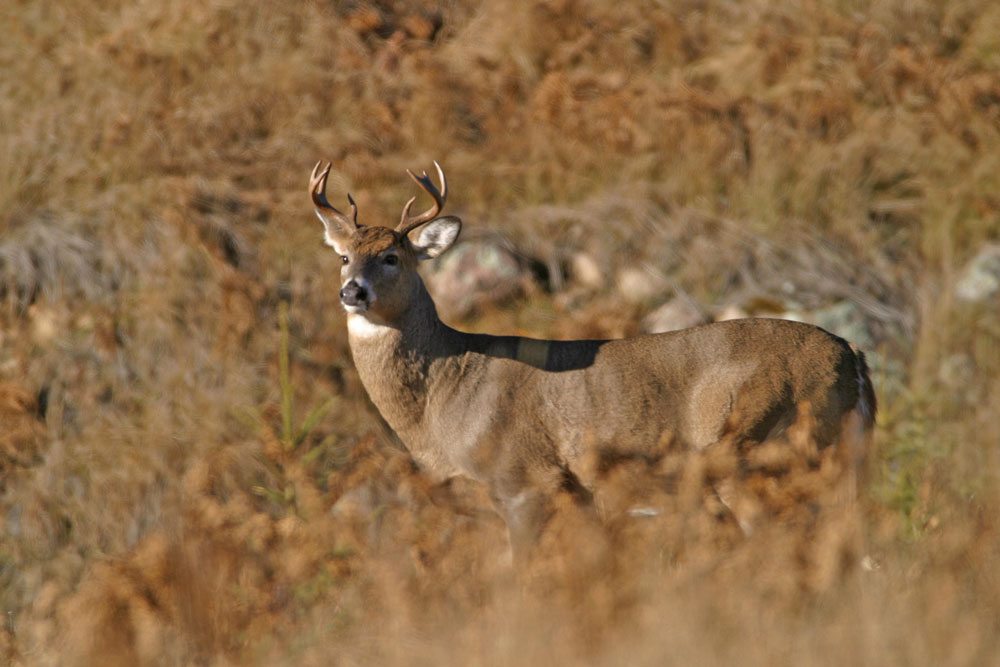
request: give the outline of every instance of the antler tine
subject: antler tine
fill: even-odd
[[[417,197],[412,198],[404,205],[400,222],[396,229],[403,237],[417,227],[434,219],[439,215],[445,203],[447,195],[447,181],[443,170],[437,161],[432,162],[436,168],[441,185],[440,191],[432,182],[426,171],[423,171],[421,176],[417,177],[411,170],[407,169],[407,174],[428,194],[434,199],[434,205],[419,215],[411,216],[410,210]]]
[[[322,161],[318,161],[315,165],[310,178],[310,193],[314,205],[318,210],[322,210],[326,216],[335,220],[349,233],[355,232],[358,228],[357,219],[357,206],[349,193],[348,196],[350,204],[349,214],[345,215],[330,204],[325,194],[327,181],[333,163],[327,163],[326,167],[321,169]]]

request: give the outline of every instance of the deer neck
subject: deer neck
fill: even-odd
[[[451,337],[452,330],[444,325],[438,317],[434,304],[421,280],[416,280],[407,308],[391,321],[367,314],[348,314],[349,341],[356,368],[368,394],[390,426],[407,442],[409,434],[422,425],[430,381],[429,368],[434,359],[440,356],[439,346]]]

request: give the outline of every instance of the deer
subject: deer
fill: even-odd
[[[440,188],[426,174],[406,173],[434,202],[424,213],[411,214],[416,195],[406,202],[396,226],[358,224],[357,206],[349,193],[347,214],[333,207],[325,195],[331,163],[315,165],[309,183],[312,205],[324,228],[324,240],[339,256],[341,264],[339,297],[346,314],[349,347],[357,373],[372,402],[420,467],[439,480],[461,475],[483,483],[506,526],[513,562],[526,561],[552,515],[555,495],[565,491],[589,495],[574,467],[596,448],[632,455],[656,455],[665,433],[676,446],[699,452],[725,441],[742,451],[781,435],[808,410],[817,447],[834,447],[849,434],[862,451],[875,423],[876,398],[863,351],[820,327],[781,319],[751,318],[717,322],[679,331],[609,340],[548,340],[461,332],[443,323],[417,269],[420,263],[439,256],[455,244],[463,225],[457,216],[440,216],[449,190],[443,168],[435,161]]]

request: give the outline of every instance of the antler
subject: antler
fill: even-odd
[[[325,195],[327,179],[333,163],[327,163],[326,167],[321,170],[322,161],[318,161],[314,168],[310,180],[310,192],[313,203],[318,213],[321,213],[321,218],[328,218],[336,221],[348,234],[352,234],[358,229],[357,216],[357,207],[350,194],[347,195],[350,203],[349,215],[345,215],[331,205]]]
[[[434,199],[434,205],[423,213],[413,216],[409,214],[411,206],[416,201],[416,195],[404,205],[400,222],[396,229],[404,237],[415,228],[436,218],[443,208],[447,194],[447,183],[444,172],[439,164],[435,160],[434,162],[441,185],[440,191],[434,186],[426,171],[423,172],[421,177],[417,177],[413,172],[407,169],[409,176],[426,192]]]

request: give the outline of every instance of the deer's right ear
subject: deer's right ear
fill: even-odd
[[[461,229],[461,222],[459,218],[452,216],[447,216],[432,220],[421,227],[415,234],[416,238],[411,242],[417,252],[420,259],[427,259],[437,257],[451,246],[457,238]]]
[[[318,207],[316,210],[317,215],[323,224],[325,229],[324,238],[326,245],[334,248],[337,253],[342,255],[346,254],[346,249],[348,245],[349,237],[345,232],[340,224],[335,221],[328,219]]]

